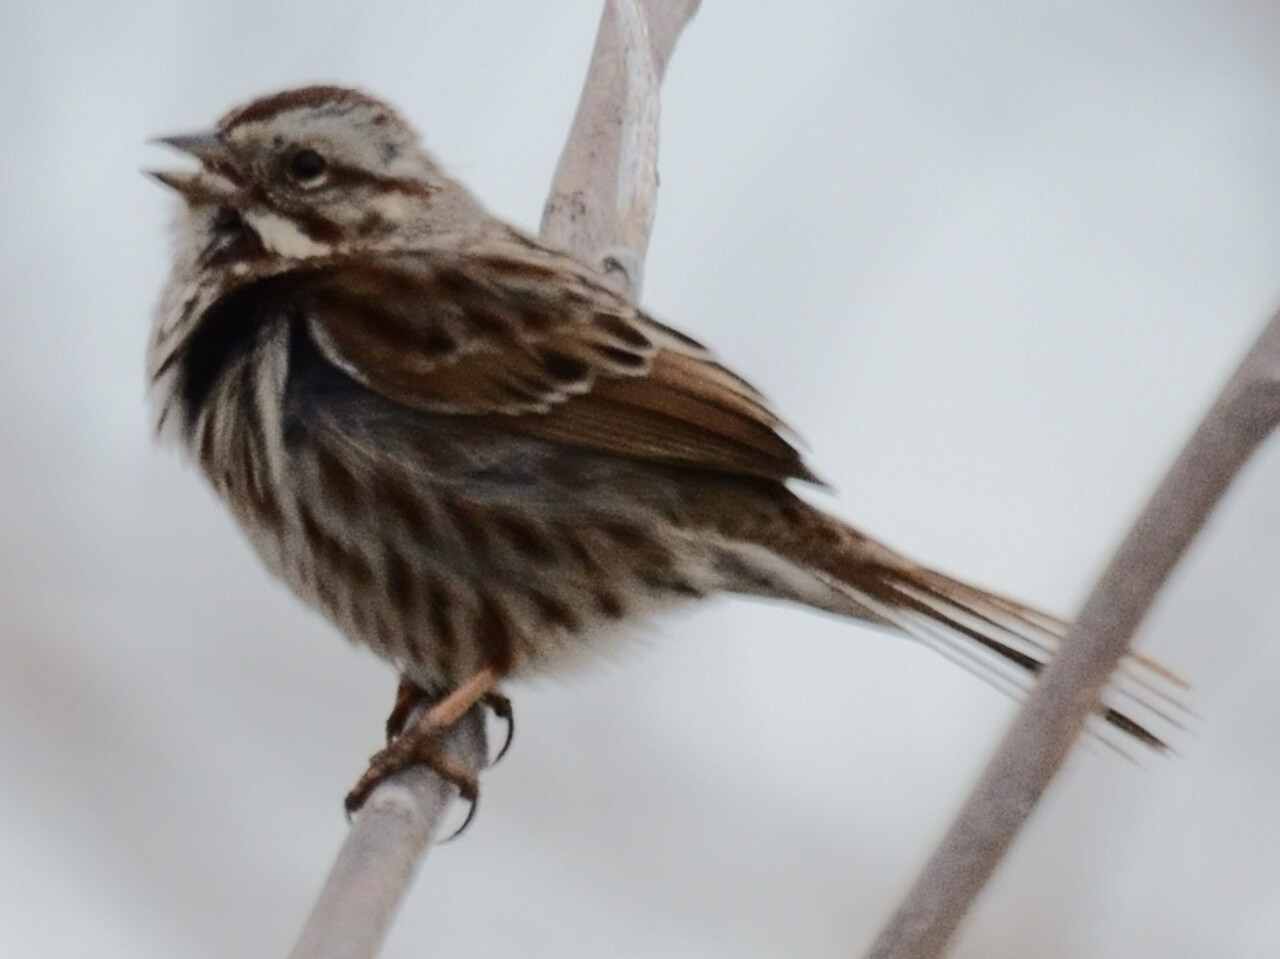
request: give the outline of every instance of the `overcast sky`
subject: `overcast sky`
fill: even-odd
[[[1280,17],[1245,0],[855,3],[708,1],[677,47],[664,90],[660,201],[644,295],[653,313],[710,343],[768,393],[809,442],[815,468],[840,491],[831,508],[916,557],[1069,615],[1146,495],[1280,295]],[[136,171],[172,160],[145,139],[206,126],[229,106],[260,93],[319,79],[363,86],[402,107],[438,157],[497,213],[534,230],[595,34],[598,0],[426,2],[21,4],[8,0],[0,34],[0,544],[0,955],[145,959],[285,955],[345,830],[339,802],[377,741],[395,678],[270,580],[196,474],[151,445],[141,369],[152,304],[166,271],[170,198]],[[432,853],[387,945],[387,957],[845,957],[859,954],[911,879],[1013,713],[998,693],[920,647],[801,610],[727,600],[655,625],[639,643],[578,676],[512,689],[521,729],[511,754],[485,777],[482,810],[466,837]],[[1079,750],[961,935],[957,957],[1273,957],[1280,938],[1280,591],[1280,452],[1273,443],[1242,478],[1142,631],[1141,646],[1190,678],[1199,719],[1176,759],[1129,764],[1101,750]]]

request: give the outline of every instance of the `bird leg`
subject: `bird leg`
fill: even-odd
[[[388,744],[403,732],[413,711],[421,706],[430,704],[434,698],[425,690],[407,677],[401,675],[393,707],[386,720],[386,739]],[[480,698],[479,703],[507,725],[503,744],[494,757],[487,765],[492,766],[505,756],[513,740],[514,734],[514,715],[510,699],[496,690],[491,690]]]
[[[421,705],[429,703],[432,699],[431,695],[420,686],[401,674],[393,707],[386,720],[385,727],[386,742],[389,743],[403,732],[413,711]]]

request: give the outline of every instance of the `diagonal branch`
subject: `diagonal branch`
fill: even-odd
[[[1169,470],[1093,590],[1055,661],[1047,668],[973,792],[905,900],[868,953],[868,959],[931,959],[942,955],[956,929],[1063,762],[1111,674],[1128,649],[1130,639],[1164,583],[1241,467],[1280,421],[1280,315],[1275,314]]]
[[[607,0],[573,127],[559,163],[543,219],[542,237],[595,266],[633,295],[638,294],[655,208],[660,79],[680,31],[698,8],[698,0]],[[422,856],[439,829],[456,790],[427,768],[412,768],[388,779],[373,792],[353,822],[324,887],[290,955],[290,959],[371,959],[376,955]],[[452,729],[444,744],[451,757],[474,772],[482,767],[486,751],[482,715],[474,710]]]

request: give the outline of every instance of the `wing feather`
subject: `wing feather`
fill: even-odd
[[[795,478],[817,482],[792,442],[792,436],[754,387],[721,365],[696,341],[646,316],[575,261],[523,239],[519,243],[496,240],[469,250],[422,249],[379,260],[336,258],[306,273],[300,307],[320,351],[339,368],[387,399],[421,411],[502,417],[502,428],[545,439],[653,461],[780,480]]]

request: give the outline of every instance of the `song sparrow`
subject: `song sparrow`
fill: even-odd
[[[318,85],[265,97],[226,114],[213,132],[160,141],[199,159],[197,171],[153,174],[182,198],[173,268],[157,314],[148,357],[160,428],[194,458],[269,567],[348,636],[394,664],[409,690],[423,689],[440,703],[380,753],[350,799],[357,806],[376,779],[411,760],[430,760],[470,791],[474,784],[434,752],[436,734],[507,678],[557,670],[597,648],[611,629],[719,591],[788,600],[922,639],[1000,687],[1018,692],[1053,654],[1062,621],[917,564],[796,497],[787,483],[816,481],[763,397],[690,337],[659,323],[581,263],[492,217],[420,147],[412,129],[386,104],[355,90]],[[1159,666],[1134,658],[1100,714],[1115,728],[1157,750],[1164,742],[1151,727],[1172,679]]]

